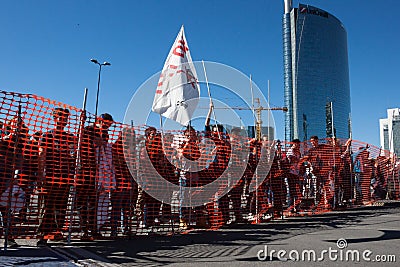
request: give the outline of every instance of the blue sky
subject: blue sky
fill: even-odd
[[[252,74],[254,82],[263,90],[267,92],[267,81],[270,80],[270,105],[279,107],[283,105],[282,29],[283,0],[245,1],[129,1],[79,0],[62,1],[44,0],[29,1],[1,0],[0,19],[0,90],[32,93],[80,107],[82,103],[84,88],[89,88],[87,109],[94,113],[98,67],[90,62],[91,58],[111,62],[112,66],[103,68],[100,94],[99,113],[106,112],[113,114],[116,120],[122,121],[129,101],[136,89],[151,76],[162,69],[167,54],[182,24],[184,25],[193,60],[215,61],[229,65],[248,75]],[[400,56],[398,52],[400,16],[396,13],[400,8],[400,0],[375,1],[347,0],[304,0],[303,4],[310,4],[325,10],[339,18],[347,29],[350,72],[353,131],[353,138],[379,146],[379,118],[386,117],[386,108],[400,107],[398,95],[399,90]],[[278,138],[283,138],[283,114],[277,110],[274,114]],[[294,7],[300,2],[294,0]]]

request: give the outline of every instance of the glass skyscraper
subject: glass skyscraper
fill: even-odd
[[[337,18],[325,11],[309,5],[299,4],[299,8],[292,8],[292,0],[285,0],[285,12],[283,18],[283,45],[284,67],[284,101],[288,111],[285,115],[285,139],[289,141],[295,138],[302,140],[308,140],[311,136],[316,135],[321,138],[335,136],[339,138],[349,138],[350,90],[347,43],[347,33],[343,25]]]

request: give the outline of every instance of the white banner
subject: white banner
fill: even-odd
[[[198,83],[196,71],[191,58],[190,53],[184,32],[184,28],[183,25],[170,51],[163,68],[156,91],[152,107],[152,111],[177,122],[185,126],[188,124],[198,104],[200,93],[200,89]]]

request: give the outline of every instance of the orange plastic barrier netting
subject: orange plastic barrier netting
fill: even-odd
[[[67,237],[84,239],[125,237],[140,234],[182,232],[192,228],[205,228],[216,229],[224,225],[236,223],[256,223],[283,216],[296,216],[370,204],[379,199],[399,199],[399,168],[393,155],[376,147],[357,141],[337,140],[333,145],[332,140],[320,139],[318,144],[306,142],[301,143],[257,142],[246,137],[222,133],[218,134],[202,131],[167,131],[163,133],[152,127],[124,125],[114,121],[106,114],[95,120],[92,114],[86,114],[80,109],[37,96],[0,91],[0,129],[1,133],[0,156],[0,205],[2,232],[0,236],[34,238],[62,239]],[[262,148],[267,145],[267,157],[263,159]],[[265,165],[271,165],[270,171],[262,172]]]

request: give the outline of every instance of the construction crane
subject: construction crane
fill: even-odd
[[[255,134],[256,139],[260,141],[262,136],[262,122],[261,115],[262,111],[269,110],[280,110],[284,112],[285,112],[289,111],[287,107],[265,107],[261,106],[259,98],[255,98],[253,102],[257,103],[257,107],[252,108],[250,107],[214,107],[214,109],[224,109],[243,110],[253,110],[256,114],[256,136]]]
[[[260,141],[262,136],[262,123],[261,114],[263,110],[283,110],[281,111],[286,112],[288,111],[287,107],[265,107],[261,106],[259,97],[254,99],[254,100],[257,105],[257,107],[254,107],[254,111],[256,114],[256,136],[255,136],[258,141]]]

